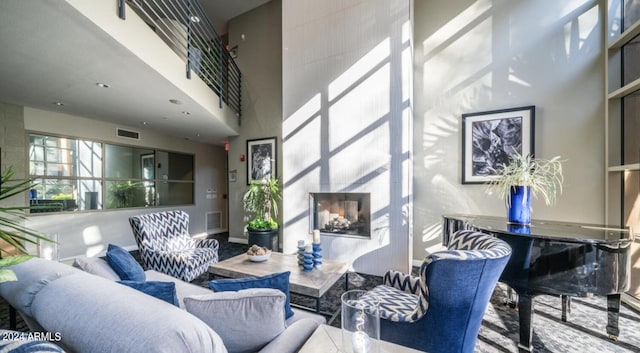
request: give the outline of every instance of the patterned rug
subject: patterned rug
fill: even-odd
[[[533,342],[534,352],[569,352],[581,353],[590,352],[640,352],[640,314],[623,304],[620,315],[620,334],[617,341],[610,340],[606,333],[606,297],[573,298],[570,316],[568,322],[561,322],[561,302],[559,297],[547,296],[539,296],[535,298],[533,325]],[[478,336],[475,353],[488,353],[518,352],[517,346],[518,338],[518,310],[505,304],[507,296],[506,286],[499,284],[494,292],[491,302],[483,318],[483,323]],[[340,328],[340,297],[344,290],[344,278],[342,278],[321,298],[321,312],[338,313],[331,325]],[[381,283],[381,277],[355,273],[350,273],[349,278],[349,289],[370,289]],[[226,234],[215,236],[220,242],[219,256],[221,260],[246,252],[247,246],[242,244],[228,243]],[[9,329],[9,309],[4,300],[0,300],[0,329]],[[308,298],[292,294],[291,302],[310,307],[315,305],[314,301]],[[208,275],[206,274],[195,279],[192,283],[207,287]],[[26,327],[18,315],[18,330],[27,331]],[[139,256],[134,250],[133,255]]]

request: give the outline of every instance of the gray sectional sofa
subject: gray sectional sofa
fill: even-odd
[[[26,262],[10,267],[16,274],[19,281],[0,283],[0,295],[19,312],[33,332],[50,332],[61,339],[56,343],[69,352],[86,353],[93,352],[162,352],[173,353],[188,352],[217,353],[251,351],[284,353],[297,351],[320,324],[324,323],[324,317],[296,309],[295,315],[284,322],[283,310],[273,312],[273,306],[284,304],[284,294],[274,289],[252,289],[236,292],[214,293],[209,289],[181,281],[153,270],[146,271],[147,281],[174,282],[179,303],[178,307],[116,282],[118,277],[105,266],[106,262],[101,259],[86,259],[78,265],[71,266],[38,258],[34,258]],[[185,298],[205,307],[205,314],[198,313],[202,320],[185,310]],[[235,309],[208,313],[213,307],[210,300],[223,300],[223,305]],[[218,332],[204,322],[218,322]],[[248,342],[255,338],[259,340],[261,335],[269,342]],[[248,349],[247,343],[260,349]],[[274,327],[283,327],[274,333]],[[275,320],[276,325],[271,324],[268,320]]]

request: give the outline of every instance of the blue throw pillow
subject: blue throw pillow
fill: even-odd
[[[112,244],[109,244],[106,256],[107,261],[113,270],[117,273],[121,280],[126,280],[143,282],[147,279],[143,269],[140,265],[128,251],[122,248]]]
[[[234,279],[225,279],[210,281],[209,283],[209,287],[216,292],[229,291],[238,291],[242,289],[257,288],[271,288],[278,289],[286,295],[285,306],[285,315],[287,319],[294,315],[290,305],[289,281],[290,271],[287,271],[259,277],[249,277]]]
[[[117,281],[120,283],[140,291],[144,293],[165,301],[176,306],[179,306],[179,303],[176,292],[175,283],[171,282],[150,281],[144,282],[130,281],[124,280],[126,281]]]

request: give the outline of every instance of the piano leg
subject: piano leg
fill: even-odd
[[[519,331],[520,337],[518,347],[519,352],[532,352],[532,346],[531,342],[532,340],[533,328],[531,324],[532,320],[533,310],[533,296],[526,294],[518,294],[519,322]]]
[[[566,295],[561,295],[562,306],[562,310],[561,319],[563,322],[567,322],[568,314],[572,313],[571,312],[571,297]]]
[[[621,294],[611,294],[607,296],[607,320],[608,322],[606,328],[607,333],[612,340],[617,340],[619,333],[619,329],[618,325],[620,308]]]

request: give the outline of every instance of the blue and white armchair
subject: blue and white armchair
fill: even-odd
[[[463,230],[452,235],[447,251],[434,252],[425,258],[420,269],[420,277],[414,277],[395,271],[389,271],[384,275],[383,283],[367,293],[376,296],[379,301],[380,325],[381,339],[431,353],[473,352],[482,319],[496,284],[511,254],[511,248],[507,243],[489,235],[473,231]]]
[[[146,268],[161,272],[188,282],[205,273],[210,265],[217,262],[219,243],[214,239],[193,239],[189,233],[189,216],[185,211],[176,210],[133,216],[128,219],[132,228],[134,237],[138,246],[143,264]]]

